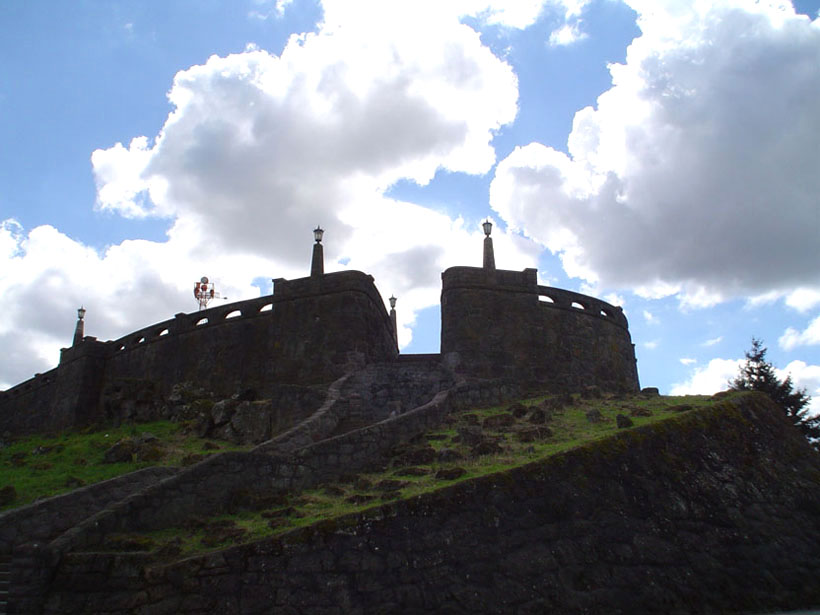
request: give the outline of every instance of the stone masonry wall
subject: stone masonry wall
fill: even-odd
[[[367,363],[394,360],[398,352],[391,322],[371,276],[355,271],[345,271],[312,278],[276,281],[274,295],[210,308],[157,323],[106,343],[91,338],[63,351],[59,368],[0,393],[0,434],[16,435],[86,425],[106,419],[101,397],[108,384],[137,379],[153,383],[159,396],[169,396],[175,384],[191,382],[223,398],[241,389],[255,389],[262,398],[272,393],[277,384],[324,385]]]
[[[25,542],[48,542],[97,512],[135,492],[176,473],[178,468],[164,467],[151,467],[77,489],[67,494],[56,496],[8,511],[0,514],[0,554],[10,554],[13,548]]]
[[[620,309],[597,299],[568,291],[537,285],[535,269],[519,272],[454,266],[442,274],[442,328],[441,351],[444,362],[463,375],[484,378],[504,378],[526,384],[538,383],[553,391],[579,391],[590,385],[613,391],[635,391],[639,388],[634,352],[626,319]]]
[[[669,421],[625,432],[616,437],[506,472],[462,483],[409,500],[394,502],[267,540],[169,564],[152,566],[141,554],[72,553],[64,557],[47,598],[46,613],[96,613],[116,611],[138,613],[373,613],[377,612],[631,614],[768,612],[820,604],[820,476],[817,455],[770,401],[758,395],[749,395]]]

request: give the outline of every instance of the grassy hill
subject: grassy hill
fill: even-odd
[[[411,443],[396,448],[377,471],[346,476],[338,482],[307,491],[266,499],[237,493],[232,514],[188,520],[183,526],[141,535],[116,535],[108,538],[108,550],[148,550],[164,556],[175,557],[262,538],[365,509],[384,502],[411,497],[463,481],[524,465],[611,436],[618,431],[666,420],[689,410],[714,404],[714,398],[699,396],[682,397],[588,396],[541,396],[495,407],[467,410],[450,415],[444,424]],[[213,453],[251,448],[196,437],[187,423],[158,422],[93,431],[68,432],[55,437],[30,437],[0,449],[1,488],[14,490],[15,498],[4,505],[4,510],[152,465],[190,465]]]

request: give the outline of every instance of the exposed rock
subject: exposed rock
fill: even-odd
[[[527,413],[529,409],[521,403],[519,402],[512,405],[507,408],[507,412],[517,419],[523,418]]]
[[[657,397],[660,395],[658,387],[646,387],[641,390],[641,395],[645,397]]]
[[[634,406],[629,408],[630,416],[637,417],[648,417],[653,415],[651,409]]]
[[[536,426],[520,431],[516,434],[516,438],[521,442],[530,442],[547,439],[553,435],[552,430],[546,426]]]
[[[436,450],[431,446],[427,444],[420,445],[406,444],[394,448],[392,456],[393,456],[395,465],[422,465],[432,463],[436,457]]]
[[[453,449],[447,448],[441,448],[437,453],[437,461],[440,463],[446,463],[456,461],[463,459],[463,455],[457,451]]]
[[[629,428],[634,425],[633,421],[628,417],[622,414],[618,414],[616,417],[616,424],[619,429]]]
[[[690,410],[694,407],[689,404],[678,404],[680,405],[675,405],[668,408],[669,411],[681,413],[679,412],[685,412]]]
[[[216,402],[211,409],[210,415],[213,425],[220,426],[229,422],[234,413],[236,408],[239,404],[239,401],[232,399],[227,399]]]
[[[138,438],[124,438],[116,443],[105,452],[103,456],[103,463],[119,463],[135,461],[157,461],[161,459],[165,456],[165,451],[164,447],[160,441],[156,440],[145,442]]]
[[[401,489],[411,484],[407,481],[402,481],[391,479],[385,479],[380,481],[374,485],[373,489],[377,491],[396,491]]]
[[[469,425],[465,426],[459,426],[457,429],[459,442],[469,447],[478,445],[483,440],[484,436],[482,428],[476,425]]]
[[[552,411],[539,407],[532,411],[527,419],[527,421],[533,424],[542,424],[552,420],[553,416]]]
[[[239,442],[244,444],[253,443],[260,443],[270,438],[271,430],[271,408],[269,403],[261,402],[251,402],[245,401],[238,405],[230,421],[231,425],[239,438]]]
[[[504,450],[496,440],[492,439],[484,439],[470,449],[471,455],[476,456],[494,455],[500,453]]]
[[[503,413],[486,417],[482,423],[483,429],[496,430],[511,426],[515,423],[515,417],[511,414],[507,413]]]
[[[181,465],[184,467],[190,466],[200,462],[205,459],[205,455],[196,453],[190,453],[183,456],[180,461]]]
[[[454,467],[450,468],[442,468],[436,473],[435,478],[439,480],[454,480],[459,478],[466,474],[466,470],[461,467]]]
[[[585,416],[590,423],[600,423],[604,421],[604,418],[600,411],[596,409],[592,409],[587,412]]]

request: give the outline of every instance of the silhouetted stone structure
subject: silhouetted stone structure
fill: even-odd
[[[224,398],[241,389],[253,389],[261,397],[270,397],[279,385],[323,385],[369,364],[395,361],[398,356],[395,310],[389,314],[371,276],[355,270],[324,274],[321,228],[316,227],[310,276],[294,280],[275,279],[273,295],[214,307],[160,322],[105,343],[84,335],[80,318],[73,346],[62,351],[59,367],[0,393],[0,433],[18,434],[57,430],[108,420],[104,406],[104,391],[137,379],[151,384],[158,397],[167,396],[178,383],[192,383]],[[484,223],[483,268],[453,267],[442,273],[442,301],[441,354],[435,357],[461,377],[502,380],[553,391],[579,390],[594,385],[607,391],[638,391],[637,369],[626,319],[620,308],[581,294],[537,285],[535,268],[519,272],[496,269],[489,222]]]

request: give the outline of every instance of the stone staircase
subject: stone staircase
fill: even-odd
[[[0,615],[4,615],[9,612],[8,607],[8,599],[10,590],[11,560],[11,555],[0,555]]]

